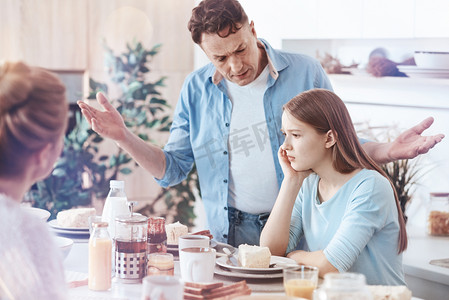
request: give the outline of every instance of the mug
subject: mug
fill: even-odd
[[[167,276],[158,275],[154,276],[147,276],[143,278],[142,293],[141,300],[183,300],[183,291],[184,287],[183,284],[179,278],[172,276]]]
[[[215,249],[211,248],[191,247],[189,248],[184,248],[179,251],[180,265],[181,276],[184,281],[191,282],[212,282],[214,274],[215,265],[216,253]]]
[[[184,248],[198,247],[203,248],[208,248],[210,244],[210,239],[208,236],[200,235],[184,235],[179,237],[178,244],[178,249],[180,250]]]

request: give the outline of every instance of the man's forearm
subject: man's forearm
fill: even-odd
[[[365,152],[378,164],[384,164],[393,161],[394,159],[389,156],[390,147],[391,147],[390,143],[367,142],[366,142],[362,146]]]
[[[118,146],[130,154],[133,159],[142,167],[150,173],[156,178],[160,179],[164,176],[165,172],[166,165],[166,161],[164,153],[160,148],[154,145],[147,143],[127,129],[125,134],[125,138],[121,141],[117,141]]]

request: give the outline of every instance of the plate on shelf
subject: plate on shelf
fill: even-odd
[[[54,229],[68,231],[79,232],[83,232],[84,234],[89,233],[89,227],[63,227],[58,225],[57,219],[54,219],[48,222],[48,224]]]
[[[216,260],[216,264],[220,266],[230,270],[233,272],[247,273],[258,274],[277,273],[282,272],[282,267],[275,266],[270,268],[253,268],[239,267],[232,265],[228,264],[227,256],[222,256]],[[296,261],[292,259],[284,257],[272,255],[270,260],[270,264],[280,264],[297,265]]]
[[[398,69],[409,77],[420,78],[441,78],[445,79],[449,78],[449,69],[435,69],[421,68],[416,66],[402,65],[397,65]]]

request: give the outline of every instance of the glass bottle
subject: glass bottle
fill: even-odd
[[[427,231],[429,235],[442,236],[449,236],[449,193],[430,193],[430,198],[427,211]]]
[[[107,290],[111,288],[111,272],[112,262],[111,258],[112,248],[112,242],[107,229],[109,224],[105,222],[95,222],[92,224],[93,232],[89,239],[88,271],[88,287],[90,290],[101,291]]]
[[[366,284],[366,280],[364,274],[354,273],[327,273],[324,277],[324,281],[321,287],[314,292],[313,300],[373,300],[372,295]]]
[[[102,214],[102,222],[108,222],[109,226],[108,227],[109,235],[114,238],[115,234],[115,220],[116,216],[129,214],[128,203],[126,195],[124,189],[124,181],[112,180],[110,182],[110,190],[106,199]]]
[[[149,217],[148,222],[148,253],[157,253],[155,252],[166,253],[167,251],[167,237],[165,227],[165,218],[161,217]]]

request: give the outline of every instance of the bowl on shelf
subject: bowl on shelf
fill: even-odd
[[[448,69],[449,71],[449,52],[442,52],[422,51],[415,51],[414,56],[415,62],[417,66],[417,67],[425,69]]]

